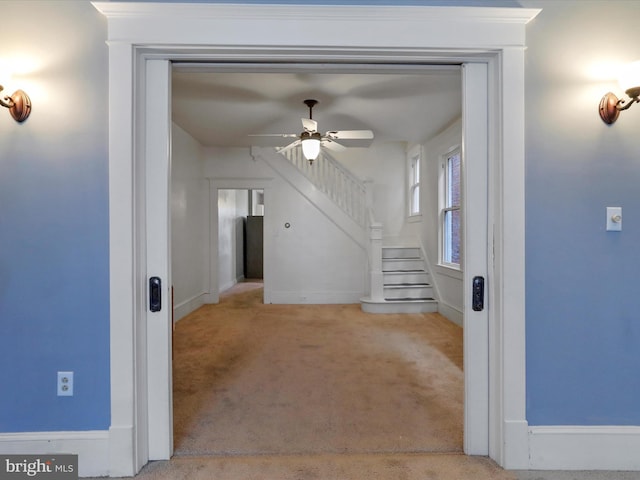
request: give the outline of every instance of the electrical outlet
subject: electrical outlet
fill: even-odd
[[[70,371],[58,371],[57,374],[57,396],[73,396],[73,379],[74,373]]]

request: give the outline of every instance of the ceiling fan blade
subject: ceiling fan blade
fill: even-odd
[[[306,131],[312,132],[316,132],[317,130],[317,122],[314,120],[305,118],[301,118],[303,127]]]
[[[297,140],[291,143],[286,146],[277,149],[278,153],[284,153],[294,148],[300,144],[302,142],[299,140]]]
[[[338,152],[346,150],[346,147],[340,144],[334,140],[327,138],[323,139],[320,144],[330,150],[332,150]]]
[[[295,138],[300,136],[297,134],[286,134],[282,133],[284,134],[250,134],[247,136],[252,137],[271,137],[290,138]]]
[[[333,139],[347,139],[345,140],[354,139],[373,139],[375,134],[370,130],[344,130],[342,131],[330,131],[326,133],[326,136]]]

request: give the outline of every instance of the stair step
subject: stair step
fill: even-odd
[[[420,258],[416,258],[409,257],[405,258],[382,258],[382,268],[383,272],[390,271],[420,271],[424,270],[424,261]]]
[[[434,299],[396,299],[388,301],[375,302],[368,298],[361,298],[361,308],[363,312],[378,314],[403,313],[421,313],[438,312],[438,302]]]
[[[409,247],[391,246],[382,247],[382,259],[391,258],[422,258],[420,247]]]
[[[411,284],[407,285],[384,285],[384,295],[387,300],[406,299],[431,299],[433,294],[431,286],[427,284]]]
[[[413,297],[399,298],[386,298],[385,296],[385,301],[390,302],[422,302],[435,301],[435,299],[431,297],[421,297],[417,298]]]

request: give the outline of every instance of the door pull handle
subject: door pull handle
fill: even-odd
[[[157,312],[161,310],[162,306],[161,278],[157,277],[151,277],[149,280],[149,308],[151,312]]]
[[[472,307],[473,311],[482,311],[484,308],[484,277],[477,276],[473,278],[472,287]]]

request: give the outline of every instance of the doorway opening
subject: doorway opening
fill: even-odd
[[[261,207],[259,199],[262,195],[262,203],[264,206],[264,191],[253,190],[233,189],[225,187],[225,185],[246,181],[256,175],[256,171],[259,167],[254,163],[250,164],[252,168],[245,171],[232,170],[232,174],[226,173],[234,178],[228,182],[223,179],[216,178],[215,183],[216,187],[213,191],[215,192],[217,217],[217,231],[215,235],[218,241],[216,249],[217,253],[217,264],[218,284],[219,292],[221,293],[238,281],[242,276],[240,269],[239,254],[242,234],[245,230],[239,228],[238,219],[245,216],[246,213],[254,213],[254,208],[259,212]],[[412,444],[409,436],[405,435],[404,442],[410,446],[405,447],[405,451],[443,451],[438,449],[444,448],[444,451],[462,451],[463,395],[462,390],[464,383],[461,365],[459,370],[453,372],[453,376],[458,376],[459,383],[452,389],[458,392],[459,399],[456,421],[458,426],[451,429],[458,433],[448,435],[452,440],[454,445],[450,444],[444,447],[440,446],[426,446],[422,444],[414,438]],[[435,362],[433,350],[425,349],[426,341],[424,346],[415,342],[415,339],[407,338],[407,330],[398,329],[393,331],[391,335],[394,340],[391,345],[385,344],[385,348],[381,347],[385,355],[390,355],[389,349],[394,350],[402,359],[407,360],[407,351],[402,348],[407,347],[410,349],[415,347],[417,354],[420,358],[417,360],[410,360],[421,364],[421,368],[426,367],[425,358],[429,358]],[[402,153],[397,157],[397,164],[386,167],[391,170],[387,171],[383,170],[377,173],[379,177],[387,177],[393,174],[397,176],[401,185],[404,184],[405,178],[403,168],[406,158],[402,149],[397,150]],[[413,409],[409,408],[402,409],[414,414],[418,413],[417,418],[409,419],[405,424],[415,426],[422,424],[419,420],[424,420],[431,417],[432,414],[426,414],[421,417],[419,416],[420,408],[427,408],[424,406],[414,405]],[[386,196],[386,201],[393,202],[394,205],[398,204],[402,206],[406,198],[401,189],[390,189],[394,195]],[[374,451],[391,451],[394,447],[389,445],[383,446],[371,447]],[[403,398],[416,398],[421,397],[419,393],[408,391],[404,393]],[[211,161],[215,161],[214,157],[225,158],[227,154],[221,153],[219,146],[215,151]],[[419,123],[420,120],[416,118],[410,119],[407,114],[395,112],[399,116],[404,116],[406,121],[413,121]],[[439,432],[434,436],[442,438],[448,436],[443,434],[445,427],[441,427],[434,432]],[[458,102],[461,95],[461,89],[459,82],[456,87],[455,98]],[[458,356],[457,361],[462,362],[462,344],[459,342],[460,351],[453,356]],[[367,77],[367,73],[356,74],[349,75],[349,79],[352,83],[358,75]],[[355,306],[355,311],[350,312],[352,317],[360,316],[359,307]],[[277,352],[286,350],[274,344],[271,350]],[[406,386],[412,383],[411,378],[418,380],[409,374],[409,378],[402,384]],[[357,380],[366,382],[366,378],[370,375],[363,373]],[[272,359],[259,362],[262,364],[279,363]],[[315,345],[314,341],[307,341],[300,343],[304,346]],[[362,162],[360,168],[364,171],[370,166],[371,162],[367,165]],[[393,75],[386,75],[385,81],[390,83],[393,79]],[[244,267],[244,272],[247,279],[253,275],[247,275],[247,265],[245,262]],[[202,453],[202,450],[197,447],[192,447],[190,451],[197,451]],[[442,324],[441,319],[434,319],[433,324]],[[236,82],[234,86],[242,90],[243,85]],[[462,297],[462,283],[460,283],[459,290],[459,297]],[[461,331],[451,333],[454,336],[461,336]],[[183,451],[183,447],[180,444],[176,446],[178,451]],[[289,229],[290,224],[287,222],[283,224],[285,229]],[[224,447],[220,447],[215,453],[219,453],[224,451]],[[354,352],[360,351],[362,347],[353,347]],[[461,131],[455,143],[460,144]],[[287,70],[286,75],[297,76],[293,73]],[[289,206],[300,202],[298,201],[288,202]],[[424,318],[420,319],[424,322],[430,322],[429,318]],[[372,345],[376,345],[376,339],[370,339]],[[416,330],[415,326],[408,327],[404,326],[410,330]],[[376,365],[375,360],[367,363],[374,366]],[[437,167],[432,174],[437,178]],[[456,402],[449,401],[444,403],[451,405]],[[273,337],[282,337],[286,338],[286,335],[277,335]],[[268,378],[270,374],[265,372],[264,378]],[[255,380],[256,386],[261,384],[259,380]],[[395,76],[404,78],[400,72]],[[338,76],[334,75],[333,82],[335,83]],[[298,317],[304,318],[303,314],[299,312]],[[393,149],[387,149],[386,154],[390,151],[395,152]],[[375,372],[383,370],[378,368],[374,368]],[[348,419],[343,419],[345,424],[349,423]],[[247,176],[247,180],[242,179],[242,175]],[[257,408],[252,409],[248,407],[248,410],[257,411]],[[357,371],[358,369],[352,367],[351,371]],[[424,68],[428,70],[429,66],[425,64]],[[437,239],[431,241],[437,245]],[[226,368],[218,364],[217,368]],[[328,419],[331,414],[325,412]],[[361,325],[365,332],[367,327]],[[365,392],[364,395],[370,395],[370,392]],[[249,224],[248,217],[245,226]],[[242,453],[252,453],[245,450]],[[215,93],[209,92],[210,97]],[[274,417],[271,415],[264,415],[267,417]],[[441,419],[447,415],[440,415]],[[398,92],[394,92],[393,95],[398,95]],[[264,208],[262,205],[262,213],[264,213]],[[446,358],[447,354],[441,352]],[[295,445],[300,442],[293,441]],[[232,153],[237,156],[237,151]],[[308,253],[313,257],[313,252]],[[373,334],[369,331],[366,335]],[[262,76],[264,77],[272,74],[267,74]],[[397,400],[401,404],[403,400]],[[330,402],[324,402],[324,404],[330,404]],[[220,418],[226,418],[225,414]],[[398,438],[403,437],[399,433]],[[429,435],[423,435],[424,439]],[[345,447],[333,447],[339,449]],[[359,383],[354,380],[353,384]],[[382,431],[386,429],[380,429],[377,431]],[[479,248],[486,248],[486,245]],[[370,155],[365,156],[370,159]],[[220,341],[224,344],[224,339]],[[292,354],[291,358],[296,358]],[[394,169],[399,171],[392,172]],[[228,415],[232,418],[233,414]],[[279,78],[284,77],[281,74]],[[238,159],[242,161],[247,159]],[[249,217],[255,215],[246,215]],[[464,314],[460,312],[461,317]],[[413,383],[417,385],[418,381]],[[320,408],[315,410],[319,412]],[[373,394],[374,397],[379,395]],[[211,422],[205,421],[206,424]],[[424,72],[424,76],[428,75]],[[335,317],[339,317],[336,313]],[[402,342],[403,338],[406,342]],[[422,388],[426,388],[423,384]],[[443,413],[442,409],[439,413]],[[207,162],[210,161],[207,157]],[[208,67],[211,69],[215,67]],[[250,207],[252,211],[249,212]]]
[[[265,210],[264,203],[264,189],[218,189],[217,212],[217,261],[218,265],[217,272],[219,293],[226,291],[239,282],[247,280],[263,280],[263,223]]]

